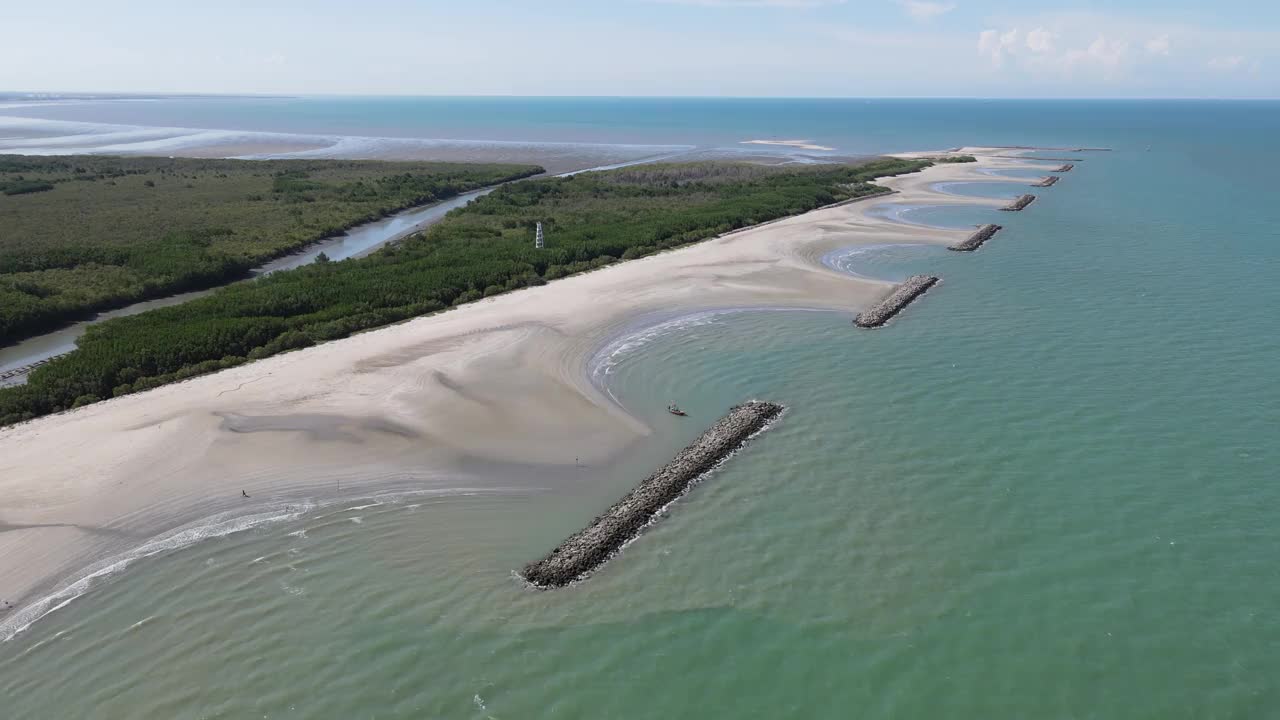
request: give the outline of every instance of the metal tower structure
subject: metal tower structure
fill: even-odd
[[[545,246],[545,241],[542,223],[539,221],[536,226],[535,243],[535,249],[543,249]]]

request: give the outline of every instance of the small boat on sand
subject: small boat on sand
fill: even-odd
[[[674,415],[681,416],[687,416],[687,413],[678,407],[675,403],[670,403],[667,407],[668,412]]]

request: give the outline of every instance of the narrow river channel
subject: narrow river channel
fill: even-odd
[[[497,185],[465,193],[434,204],[413,208],[379,220],[352,228],[342,235],[317,241],[298,252],[272,260],[252,270],[252,276],[257,277],[310,264],[323,252],[333,261],[364,256],[391,242],[397,241],[422,230],[439,221],[450,211],[493,191]],[[150,310],[178,304],[213,293],[218,287],[139,302],[117,309],[100,313],[89,319],[73,323],[59,329],[0,348],[0,374],[70,352],[89,325],[116,318],[138,314]],[[609,169],[669,159],[671,154],[567,172],[559,176],[567,176],[584,172]],[[21,374],[0,379],[0,387],[25,383],[26,375]]]

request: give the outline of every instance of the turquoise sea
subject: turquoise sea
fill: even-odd
[[[853,153],[977,144],[1101,146],[1022,214],[975,207],[917,208],[903,220],[950,226],[992,221],[1007,228],[973,255],[909,245],[833,254],[826,261],[849,272],[891,279],[926,270],[945,280],[884,330],[858,331],[845,313],[758,310],[647,319],[585,367],[657,433],[615,465],[540,473],[521,489],[501,489],[459,477],[458,492],[316,499],[259,524],[227,521],[180,550],[163,544],[0,646],[0,716],[7,718],[1018,718],[1266,718],[1280,713],[1280,486],[1276,474],[1280,420],[1280,229],[1271,164],[1280,154],[1280,102],[253,99],[84,104],[56,110],[84,121],[318,133],[552,141],[670,143],[719,148],[760,136],[805,139]],[[756,396],[790,406],[783,420],[673,506],[668,516],[586,582],[554,593],[527,590],[512,572],[579,528],[736,402]],[[694,418],[673,422],[662,407],[676,397]],[[951,187],[989,198],[1020,187]]]

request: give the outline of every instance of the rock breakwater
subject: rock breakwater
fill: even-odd
[[[1057,183],[1060,178],[1054,174],[1046,177],[1032,185],[1034,187],[1049,187]]]
[[[980,247],[1003,227],[995,224],[987,224],[982,226],[965,240],[954,245],[949,246],[948,249],[955,251],[966,252],[971,252],[976,250]]]
[[[1057,173],[1063,173],[1070,172],[1074,167],[1074,163],[1067,163],[1052,171],[1051,172]]]
[[[780,415],[784,409],[780,404],[758,401],[751,401],[736,406],[691,444],[678,453],[670,462],[642,482],[584,529],[569,537],[542,559],[525,566],[520,574],[530,583],[543,588],[561,587],[581,578],[603,564],[627,542],[637,536],[661,509],[682,495],[700,477],[714,468]]]
[[[937,276],[913,275],[896,288],[887,296],[873,307],[857,315],[854,321],[855,325],[865,328],[875,328],[883,325],[940,280]]]
[[[1036,199],[1036,195],[1024,194],[1017,198],[1008,205],[999,209],[1003,211],[1014,212],[1021,211],[1029,205]]]

